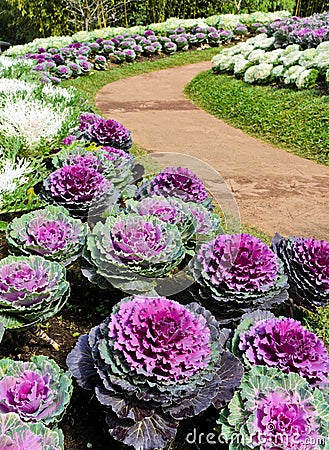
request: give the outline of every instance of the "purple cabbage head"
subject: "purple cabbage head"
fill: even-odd
[[[178,226],[183,242],[185,242],[191,238],[195,234],[197,222],[195,218],[186,204],[180,199],[173,197],[151,196],[153,197],[147,197],[139,201],[130,200],[126,204],[128,211],[136,213],[142,216],[148,215],[152,215],[167,223]]]
[[[30,362],[15,361],[10,359],[4,359],[0,360],[0,414],[6,414],[12,412],[18,414],[23,421],[30,422],[42,422],[46,425],[59,421],[69,402],[72,392],[72,383],[70,374],[65,372],[52,360],[44,356],[33,356]]]
[[[239,384],[242,376],[242,367],[238,360],[229,352],[224,350],[225,335],[221,333],[214,317],[206,310],[195,303],[185,306],[164,297],[153,297],[136,296],[125,298],[115,306],[111,315],[101,324],[90,331],[89,335],[81,336],[75,347],[68,356],[67,363],[73,375],[82,388],[95,390],[98,401],[106,408],[106,419],[110,433],[114,438],[138,449],[164,448],[167,442],[175,436],[179,421],[187,417],[193,417],[213,404],[217,408],[222,406],[232,398],[235,387]]]
[[[77,164],[63,166],[51,173],[48,178],[44,180],[40,195],[43,200],[66,208],[72,216],[79,217],[86,217],[90,209],[97,204],[100,208],[102,203],[110,204],[111,201],[115,202],[118,197],[118,192],[114,190],[114,185],[106,178],[94,167],[86,162],[81,161]]]
[[[185,255],[185,249],[177,226],[166,223],[153,216],[142,216],[133,213],[127,214],[113,210],[113,214],[108,217],[105,223],[98,222],[88,237],[84,255],[92,267],[83,271],[90,281],[95,282],[102,287],[104,280],[125,291],[146,292],[154,288],[157,282],[157,278],[166,276],[181,262]]]
[[[56,262],[49,261],[40,256],[20,257],[9,256],[0,261],[0,320],[7,329],[26,327],[50,317],[57,313],[64,305],[67,299],[69,292],[69,284],[66,280],[66,270],[62,265]]]
[[[80,125],[79,129],[82,134],[82,137],[103,146],[113,147],[124,150],[131,148],[132,144],[130,133],[122,124],[112,119],[105,119],[98,115],[89,113],[85,113],[80,116]]]
[[[43,450],[64,450],[64,437],[62,431],[58,429],[49,429],[41,423],[31,423],[23,422],[16,413],[10,413],[6,414],[0,414],[0,448],[3,450],[20,450],[24,449]]]
[[[240,442],[244,443],[243,448],[259,450],[313,450],[318,449],[324,450],[329,433],[329,414],[327,400],[324,393],[320,389],[311,387],[306,380],[294,373],[286,374],[275,368],[269,368],[255,365],[250,371],[246,372],[239,387],[229,405],[222,410],[218,422],[220,433],[225,442],[230,443],[239,436]]]
[[[239,351],[248,366],[261,365],[270,367],[274,367],[286,373],[293,372],[297,373],[308,381],[312,385],[319,385],[323,386],[328,384],[329,366],[329,355],[322,341],[313,333],[304,328],[299,321],[289,318],[283,318],[269,317],[264,319],[258,320],[247,315],[237,329],[235,337],[239,343],[237,344]]]
[[[290,288],[289,292],[292,299],[297,303],[310,308],[329,304],[329,242],[322,240],[316,240],[312,238],[296,237],[284,238],[277,233],[272,242],[273,250],[283,262],[285,271],[288,276]]]
[[[202,203],[209,200],[208,193],[200,178],[193,172],[187,168],[179,167],[167,167],[150,181],[148,187],[149,195],[173,196],[180,198],[184,201],[190,201],[198,203]]]
[[[35,254],[43,256],[48,259],[60,262],[65,265],[69,264],[80,256],[84,245],[87,233],[87,226],[77,219],[70,217],[68,211],[62,207],[49,206],[43,209],[31,212],[23,215],[19,218],[15,218],[9,225],[7,232],[7,241],[11,251],[17,254]]]
[[[190,265],[195,281],[200,287],[198,295],[206,301],[210,300],[214,307],[220,308],[221,314],[229,320],[240,317],[244,313],[258,308],[267,309],[287,299],[287,278],[283,273],[283,267],[276,255],[260,239],[248,234],[239,234],[231,235],[223,234],[208,243],[202,245],[198,254],[191,260]]]

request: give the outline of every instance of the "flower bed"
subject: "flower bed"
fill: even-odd
[[[110,63],[132,62],[141,56],[148,57],[161,53],[169,55],[178,51],[186,51],[191,48],[207,46],[218,46],[242,35],[255,32],[268,21],[287,16],[286,12],[257,15],[244,15],[212,16],[209,20],[213,25],[208,25],[207,20],[198,19],[194,21],[182,20],[169,20],[163,24],[159,24],[148,27],[135,27],[128,29],[107,29],[85,34],[79,32],[70,39],[66,38],[38,40],[34,43],[23,46],[17,46],[7,51],[6,55],[15,56],[21,55],[33,61],[32,68],[32,73],[39,76],[42,82],[60,83],[61,80],[86,75],[93,70],[106,70]],[[6,58],[3,62],[4,69],[9,64]]]
[[[7,78],[0,85],[1,104],[21,105],[28,94],[35,109],[36,125],[40,124],[37,107],[63,111],[69,125],[47,135],[37,127],[33,140],[18,129],[13,139],[14,126],[0,135],[16,143],[13,154],[4,146],[2,167],[5,177],[0,191],[4,208],[31,209],[41,203],[29,203],[29,195],[42,198],[44,208],[15,217],[8,225],[6,249],[17,256],[3,256],[0,262],[0,332],[4,358],[0,362],[0,447],[63,450],[64,434],[56,427],[67,407],[67,415],[61,423],[69,450],[113,448],[119,450],[126,444],[143,450],[173,446],[181,450],[191,427],[198,423],[203,431],[209,422],[211,433],[217,419],[219,435],[235,450],[234,438],[239,432],[246,449],[314,449],[306,441],[311,437],[319,450],[326,450],[329,431],[329,411],[326,399],[328,385],[329,357],[323,342],[295,319],[273,315],[287,300],[313,310],[329,303],[329,271],[328,242],[308,238],[275,236],[271,247],[249,234],[225,234],[210,194],[200,178],[187,167],[169,167],[146,177],[130,152],[131,143],[130,131],[116,121],[91,113],[87,105],[78,101],[76,92]],[[38,342],[34,327],[39,321],[52,337],[54,323],[58,326],[62,349],[58,354]],[[160,292],[180,279],[188,280],[178,295],[165,296]],[[251,51],[253,62],[266,54],[261,46]],[[34,356],[29,362],[29,353],[47,353],[60,362],[60,366],[47,356]],[[42,172],[35,165],[36,155],[44,155]],[[25,197],[17,208],[17,190]],[[77,382],[71,401],[72,388],[71,373]],[[259,37],[251,42],[265,42]],[[25,334],[16,334],[21,327]]]
[[[219,55],[215,56],[212,61],[212,68],[215,73],[230,73],[248,83],[279,83],[300,89],[312,88],[318,84],[328,85],[329,79],[329,38],[328,13],[304,19],[293,18],[275,21],[267,25],[259,35],[235,46],[221,51]]]

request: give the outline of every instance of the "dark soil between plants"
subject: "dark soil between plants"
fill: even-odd
[[[58,315],[41,324],[41,329],[45,332],[60,345],[60,350],[56,351],[48,344],[35,335],[36,328],[21,332],[6,331],[1,346],[1,357],[7,357],[17,360],[29,360],[32,355],[46,355],[54,359],[63,369],[67,369],[66,358],[81,334],[88,333],[90,329],[103,321],[110,313],[113,305],[119,301],[125,295],[117,291],[103,291],[89,283],[80,272],[80,265],[84,261],[79,261],[67,269],[67,277],[71,285],[71,294],[67,303]],[[107,431],[103,407],[99,404],[92,391],[82,390],[74,381],[74,389],[71,402],[62,421],[59,425],[65,436],[65,450],[72,450],[122,450],[132,448],[115,441]],[[226,450],[227,446],[218,443],[218,434],[213,429],[216,425],[216,420],[219,414],[217,410],[211,408],[201,415],[181,423],[175,440],[167,448],[171,450],[180,450],[215,449]],[[5,234],[0,232],[0,260],[8,255]],[[211,444],[207,443],[207,436]],[[192,443],[196,436],[196,442]]]

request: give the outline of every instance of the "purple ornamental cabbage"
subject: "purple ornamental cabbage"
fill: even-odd
[[[20,257],[8,256],[0,261],[0,320],[6,328],[10,329],[25,328],[54,315],[64,306],[69,294],[69,284],[66,280],[66,271],[63,265],[56,262],[49,261],[40,256]]]
[[[187,168],[179,167],[167,167],[149,182],[141,187],[141,193],[142,197],[144,194],[143,189],[147,191],[145,195],[151,195],[172,196],[180,198],[184,201],[190,201],[198,203],[204,203],[209,202],[208,193],[200,178],[193,172]]]
[[[197,222],[194,216],[187,205],[180,199],[173,197],[151,196],[153,197],[147,197],[139,201],[130,200],[126,204],[127,210],[138,214],[142,216],[148,215],[152,215],[167,223],[177,226],[182,238],[183,243],[187,241],[195,234]]]
[[[130,133],[122,124],[112,119],[107,119],[95,114],[88,113],[80,115],[80,125],[79,129],[83,138],[91,141],[103,146],[115,147],[124,150],[128,150],[131,148],[132,144]]]
[[[283,262],[285,273],[287,274],[290,287],[289,293],[292,299],[297,303],[313,309],[316,306],[328,305],[329,301],[329,242],[322,240],[316,240],[312,238],[297,237],[293,236],[288,239],[284,238],[277,233],[272,242],[273,250]]]
[[[107,179],[96,169],[84,163],[64,166],[51,173],[43,183],[40,194],[41,198],[47,202],[60,206],[64,206],[70,213],[74,217],[86,217],[92,207],[106,205],[115,203],[119,194],[114,188],[113,184]]]
[[[206,207],[199,203],[189,202],[188,201],[187,205],[190,211],[193,215],[197,221],[196,233],[194,239],[198,241],[208,241],[213,238],[218,234],[222,232],[221,224],[221,220],[219,216],[215,213],[209,211]]]
[[[250,371],[245,373],[239,388],[235,393],[229,405],[222,410],[218,421],[220,436],[234,449],[242,448],[246,450],[326,450],[329,433],[329,409],[327,400],[323,392],[317,388],[312,388],[305,379],[294,373],[285,374],[278,369],[259,366],[255,366]],[[242,446],[237,444],[237,436],[243,444]]]
[[[9,413],[7,414],[0,414],[0,448],[3,450],[22,450],[27,449],[32,450],[64,450],[64,437],[62,431],[59,429],[49,429],[41,423],[27,423],[22,421],[16,413]]]
[[[223,345],[226,338],[220,331],[215,318],[206,310],[195,303],[185,306],[164,297],[150,297],[136,296],[126,298],[114,307],[112,314],[101,324],[90,331],[89,335],[83,335],[66,359],[69,368],[80,386],[86,389],[95,390],[97,398],[104,407],[110,434],[117,440],[141,450],[147,450],[164,448],[167,443],[174,438],[180,420],[197,415],[212,404],[219,409],[232,398],[234,390],[240,382],[242,375],[242,365],[230,352],[224,350]]]
[[[313,333],[304,328],[299,321],[289,318],[277,318],[269,312],[265,314],[269,317],[264,318],[260,318],[262,313],[258,313],[258,318],[251,315],[246,315],[237,329],[233,341],[233,352],[242,356],[245,363],[249,368],[255,365],[262,365],[270,367],[274,367],[286,373],[293,372],[297,373],[308,381],[312,385],[324,386],[328,384],[329,366],[329,355],[322,341]]]
[[[47,259],[60,262],[65,265],[69,264],[80,256],[87,236],[87,226],[77,219],[73,219],[64,207],[47,206],[46,208],[28,213],[23,215],[19,218],[14,218],[7,229],[7,241],[10,249],[13,253],[26,255],[35,254],[43,256]]]
[[[177,226],[166,223],[153,216],[142,216],[132,213],[128,214],[120,213],[114,210],[104,223],[98,222],[88,237],[83,256],[92,266],[83,270],[84,275],[91,281],[105,287],[109,283],[127,292],[147,292],[156,286],[158,277],[165,277],[182,261],[185,255],[185,249]]]
[[[30,362],[15,361],[10,359],[4,359],[0,360],[0,414],[16,413],[24,422],[41,422],[47,425],[52,425],[60,420],[70,400],[72,392],[72,383],[70,374],[60,369],[56,362],[44,356],[33,356]]]
[[[116,189],[120,190],[124,188],[129,184],[132,183],[134,178],[133,171],[135,167],[135,160],[133,155],[122,150],[109,147],[101,147],[95,148],[95,145],[85,146],[80,142],[73,142],[72,145],[63,149],[52,158],[53,165],[57,168],[67,165],[83,164],[95,169],[99,172],[114,185]]]
[[[248,234],[223,234],[208,243],[202,245],[197,255],[191,260],[190,266],[195,280],[200,289],[196,294],[199,299],[207,302],[208,307],[220,312],[223,323],[232,321],[240,317],[243,313],[252,311],[256,309],[269,309],[273,306],[282,302],[288,298],[287,289],[287,278],[283,273],[282,264],[270,248],[259,239]],[[194,290],[197,291],[197,285]]]

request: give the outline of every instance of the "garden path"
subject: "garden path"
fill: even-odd
[[[183,90],[184,86],[199,73],[210,68],[209,61],[196,64],[158,71],[122,80],[109,84],[98,92],[95,103],[106,117],[118,120],[131,130],[133,141],[139,144],[151,153],[159,152],[180,153],[201,159],[219,172],[233,193],[243,222],[260,228],[271,234],[277,231],[285,236],[294,235],[314,236],[315,238],[329,240],[329,168],[294,155],[258,140],[229,125],[199,109],[184,97]],[[166,158],[167,165],[179,165],[173,154]],[[185,156],[178,162],[195,170]],[[216,190],[214,178],[213,190]]]

